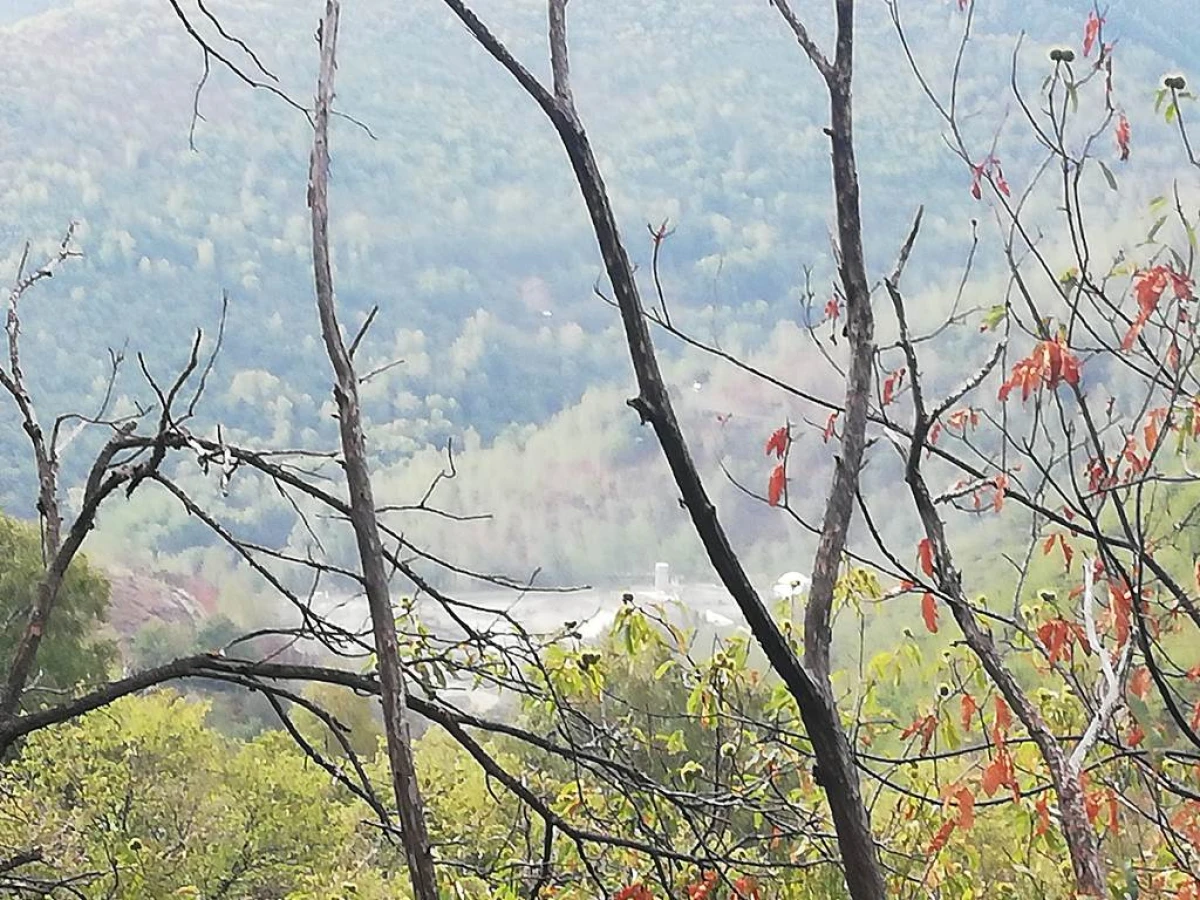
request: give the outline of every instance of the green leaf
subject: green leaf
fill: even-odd
[[[689,716],[697,716],[700,712],[707,689],[706,684],[701,680],[692,690],[689,694],[685,707],[686,711]]]
[[[1097,160],[1100,168],[1104,175],[1108,185],[1111,190],[1116,191],[1118,190],[1117,182],[1109,167],[1101,160]]]
[[[1167,217],[1164,215],[1158,218],[1147,235],[1147,241],[1150,242],[1154,241],[1156,236],[1166,221]]]
[[[666,739],[666,751],[673,754],[683,753],[686,749],[686,739],[681,729],[677,729],[669,734]]]
[[[998,304],[991,307],[985,316],[980,327],[980,331],[994,330],[1007,316],[1007,306],[1004,304]]]
[[[941,720],[939,726],[939,733],[948,750],[957,750],[961,745],[961,738],[952,717],[948,716]]]

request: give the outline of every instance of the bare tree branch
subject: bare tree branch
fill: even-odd
[[[329,250],[328,223],[328,186],[329,164],[328,123],[333,100],[339,11],[338,0],[327,0],[319,31],[320,69],[314,115],[314,139],[310,171],[308,201],[311,212],[315,288],[323,338],[335,377],[334,389],[349,496],[350,518],[355,534],[375,640],[388,758],[413,890],[417,900],[437,900],[438,893],[432,853],[412,751],[411,727],[407,715],[405,676],[402,672],[395,624],[362,427],[357,378],[351,357],[343,341],[336,310]]]

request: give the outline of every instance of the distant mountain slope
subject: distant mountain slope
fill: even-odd
[[[193,328],[213,329],[223,289],[231,297],[230,330],[206,409],[207,419],[284,443],[310,444],[329,436],[327,367],[317,342],[311,298],[304,186],[309,135],[304,118],[268,92],[253,92],[217,67],[200,97],[195,152],[188,147],[193,91],[202,60],[164,0],[85,0],[30,16],[51,2],[5,4],[0,51],[6,61],[0,143],[0,271],[10,272],[23,238],[53,242],[69,219],[78,219],[85,258],[32,297],[25,312],[29,369],[51,412],[88,405],[99,395],[109,345],[145,351],[155,373],[179,364]],[[364,352],[369,365],[405,359],[368,388],[374,450],[389,464],[471,427],[486,445],[512,425],[537,425],[577,403],[588,385],[628,381],[611,309],[591,293],[601,267],[565,159],[540,115],[436,1],[361,0],[345,6],[339,96],[342,109],[371,126],[375,140],[344,119],[335,128],[333,202],[339,292],[351,327],[376,303],[382,310]],[[579,0],[571,21],[576,91],[637,261],[649,264],[644,223],[669,217],[676,228],[663,269],[676,311],[700,333],[761,346],[779,317],[800,321],[801,268],[812,265],[814,289],[823,295],[831,278],[829,180],[821,85],[771,9],[763,0]],[[913,209],[922,202],[932,211],[909,277],[932,291],[958,261],[979,208],[967,195],[967,172],[943,147],[939,127],[906,69],[883,3],[861,3],[856,100],[868,247],[876,271],[889,263]],[[1036,86],[1050,41],[1078,44],[1087,3],[980,1],[962,101],[973,137],[986,143],[1011,103],[1000,95],[1018,31],[1034,34],[1024,64]],[[312,90],[317,0],[214,0],[210,8],[259,52],[286,92],[305,103]],[[1148,7],[1125,0],[1109,8],[1114,34],[1120,34],[1118,84],[1125,103],[1147,105],[1162,70],[1187,65],[1196,30],[1182,1]],[[901,7],[921,57],[940,79],[962,14],[954,1],[906,2]],[[536,72],[544,71],[543,4],[529,0],[484,0],[478,7]],[[0,415],[0,507],[28,508],[22,437],[8,412]],[[807,4],[816,34],[828,34],[827,5]],[[1139,123],[1137,153],[1153,155],[1157,132]],[[1024,152],[1003,147],[1016,172]],[[125,391],[141,390],[131,368]]]
[[[51,9],[63,7],[70,4],[70,0],[8,0],[0,8],[0,26],[11,24],[23,19],[32,17]]]
[[[153,573],[123,569],[110,569],[105,572],[110,584],[110,603],[108,618],[123,647],[127,647],[141,629],[150,624],[196,626],[218,612],[216,589],[199,579],[185,579],[163,573]]]

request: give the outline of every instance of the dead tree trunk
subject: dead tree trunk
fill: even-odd
[[[829,800],[850,895],[856,900],[883,900],[886,890],[878,852],[861,792],[852,747],[837,711],[827,675],[804,667],[750,582],[708,496],[678,422],[658,364],[638,288],[598,165],[575,106],[570,86],[564,0],[548,0],[552,91],[543,86],[507,49],[461,0],[444,0],[483,47],[500,62],[547,114],[566,151],[585,202],[622,321],[640,394],[629,403],[654,430],[682,498],[713,567],[737,604],[772,666],[794,696],[817,758],[817,775]],[[834,139],[839,220],[857,236],[843,248],[843,277],[854,300],[849,315],[855,364],[847,391],[853,395],[855,419],[845,426],[858,428],[858,438],[851,437],[850,454],[839,467],[828,503],[827,533],[818,555],[818,566],[829,571],[827,604],[831,603],[833,580],[842,554],[861,461],[870,373],[872,329],[868,292],[858,228],[857,177],[854,170],[849,117],[849,42],[839,38],[838,82],[828,64],[824,69],[836,108]],[[816,657],[828,659],[829,628],[806,633],[806,642],[826,644]],[[851,23],[848,13],[838,21],[848,36]],[[839,4],[839,13],[853,8],[849,1]]]
[[[1070,761],[1068,754],[1003,658],[991,633],[981,622],[964,593],[960,572],[956,569],[944,524],[939,516],[921,468],[921,461],[935,417],[927,409],[917,353],[909,336],[903,298],[897,284],[899,269],[885,282],[895,310],[900,331],[900,342],[909,368],[915,421],[906,459],[905,477],[927,538],[933,550],[933,570],[941,595],[948,603],[965,640],[1004,699],[1027,730],[1045,762],[1058,798],[1063,834],[1067,844],[1078,893],[1085,896],[1104,896],[1106,892],[1105,868],[1098,841],[1089,821],[1079,769]]]
[[[319,33],[320,70],[314,115],[314,136],[309,183],[315,287],[323,339],[335,376],[334,388],[351,514],[374,635],[389,766],[414,893],[417,900],[437,900],[438,894],[431,847],[413,757],[404,678],[400,662],[396,630],[381,539],[378,528],[361,418],[357,375],[339,329],[335,302],[328,241],[328,185],[329,161],[328,125],[334,91],[335,59],[339,12],[338,0],[328,0]]]

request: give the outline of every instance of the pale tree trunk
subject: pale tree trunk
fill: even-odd
[[[366,453],[355,368],[343,341],[337,317],[329,253],[328,228],[329,117],[332,103],[339,10],[337,0],[328,0],[320,29],[320,70],[314,115],[314,139],[309,182],[315,286],[323,338],[335,376],[335,396],[353,526],[359,553],[364,587],[372,622],[379,675],[387,752],[409,871],[417,900],[437,900],[438,894],[431,847],[415,768],[404,677],[400,662],[395,622]]]
[[[975,654],[994,685],[1036,745],[1049,771],[1058,799],[1063,834],[1067,844],[1078,894],[1103,897],[1106,892],[1105,868],[1098,841],[1087,815],[1079,768],[1070,761],[1063,747],[1004,661],[991,633],[981,624],[964,593],[960,574],[955,567],[943,523],[938,514],[919,465],[932,422],[925,405],[916,352],[908,338],[902,302],[893,278],[887,285],[900,322],[901,342],[909,365],[916,422],[906,464],[906,479],[927,537],[934,550],[934,572],[939,590],[948,603],[966,642]]]

